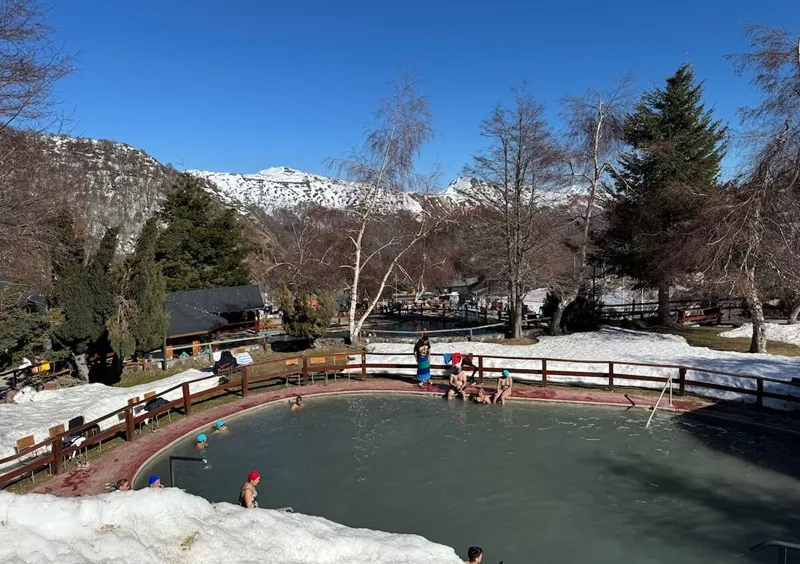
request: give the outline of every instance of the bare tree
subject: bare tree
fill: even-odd
[[[380,225],[387,212],[384,206],[386,192],[405,190],[419,185],[421,176],[415,170],[416,160],[423,145],[433,137],[432,120],[428,99],[419,93],[416,78],[411,74],[404,74],[393,83],[391,95],[380,100],[375,116],[377,122],[367,132],[363,146],[346,159],[334,159],[329,163],[354,183],[353,189],[357,192],[357,203],[352,213],[355,220],[353,228],[347,230],[351,251],[349,260],[340,266],[349,271],[349,334],[351,343],[357,343],[364,322],[380,299],[388,280],[401,258],[426,237],[441,228],[448,220],[446,213],[421,210],[410,235],[393,234],[383,243],[374,247],[369,245],[369,232]],[[378,277],[376,289],[359,316],[356,316],[364,274],[370,263],[381,259],[386,263]],[[430,179],[423,184],[432,185]]]
[[[614,166],[623,147],[622,135],[625,117],[631,102],[632,78],[625,77],[618,80],[612,88],[606,91],[591,89],[581,97],[569,97],[565,99],[563,117],[567,127],[566,137],[567,143],[566,160],[570,179],[583,188],[583,198],[579,205],[583,209],[578,220],[580,232],[576,242],[575,257],[572,269],[550,279],[550,288],[560,299],[550,323],[550,331],[552,335],[559,331],[563,312],[576,298],[587,276],[588,256],[591,243],[592,224],[599,197],[613,180]]]
[[[514,107],[497,106],[481,126],[481,134],[489,140],[489,145],[485,152],[474,157],[474,164],[465,168],[465,174],[477,180],[459,191],[482,211],[475,216],[480,239],[475,242],[488,253],[485,258],[495,271],[495,275],[506,283],[510,305],[510,333],[515,339],[522,335],[523,299],[540,277],[540,265],[558,243],[559,225],[551,224],[542,193],[552,187],[559,176],[558,168],[563,158],[543,118],[543,107],[537,103],[524,86],[514,90],[515,102]]]

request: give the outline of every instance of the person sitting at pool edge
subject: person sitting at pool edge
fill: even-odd
[[[446,399],[450,400],[454,399],[457,395],[461,395],[462,399],[466,399],[467,397],[466,389],[467,389],[466,373],[462,371],[457,364],[454,368],[449,381],[449,388],[446,395]]]
[[[291,405],[291,411],[295,411],[299,410],[303,408],[302,398],[301,396],[297,396],[294,401]]]
[[[161,484],[160,479],[157,475],[152,475],[149,479],[149,488],[162,488],[165,487]]]
[[[479,547],[470,547],[467,554],[468,559],[464,564],[481,564],[483,556],[483,550]]]
[[[474,398],[474,401],[479,404],[492,404],[492,397],[488,394],[486,394],[485,390],[481,387],[480,387],[477,394]]]
[[[508,370],[503,370],[501,376],[498,380],[496,393],[492,403],[499,403],[504,406],[506,398],[510,397],[513,383],[513,380]]]
[[[259,508],[256,499],[258,495],[256,487],[260,481],[260,476],[259,472],[254,470],[249,473],[247,481],[242,486],[240,490],[239,505],[246,508]]]
[[[220,433],[227,433],[229,429],[225,425],[223,420],[217,420],[214,425],[214,432],[215,434]]]

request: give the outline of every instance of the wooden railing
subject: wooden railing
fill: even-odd
[[[178,410],[189,416],[194,405],[219,392],[237,393],[244,399],[256,384],[298,375],[303,384],[307,384],[309,377],[314,373],[347,371],[361,379],[366,379],[371,370],[412,370],[417,367],[413,361],[408,363],[378,362],[380,356],[399,356],[395,353],[349,354],[345,363],[336,362],[342,355],[326,356],[326,364],[309,364],[309,357],[290,357],[248,365],[226,375],[229,381],[191,394],[190,386],[195,383],[218,378],[223,374],[212,374],[181,383],[159,393],[158,398],[180,389],[181,397],[152,410],[136,415],[137,407],[142,407],[153,398],[140,400],[51,438],[46,439],[10,456],[0,459],[0,468],[16,465],[0,474],[0,488],[27,474],[49,467],[54,475],[60,473],[63,467],[63,458],[79,450],[95,447],[104,441],[120,436],[129,441],[134,440],[136,425],[171,410]],[[594,378],[601,387],[635,387],[637,381],[665,384],[671,376],[658,376],[620,372],[620,367],[642,367],[676,371],[671,377],[678,385],[677,395],[683,395],[687,388],[716,390],[755,396],[756,405],[761,407],[765,398],[783,401],[800,402],[800,397],[765,390],[765,385],[791,386],[791,379],[784,380],[756,375],[741,374],[679,365],[613,361],[602,361],[493,355],[473,355],[480,385],[485,377],[499,374],[505,368],[486,366],[486,360],[511,360],[528,364],[539,364],[538,368],[513,366],[513,376],[539,377],[532,382],[545,386],[552,382],[552,378]],[[727,376],[733,378],[737,385],[728,385],[689,378],[691,373]],[[567,370],[554,367],[556,363],[588,365],[602,365],[602,370]],[[63,437],[82,435],[86,440],[79,446],[62,447]],[[115,417],[115,423],[101,431],[101,424]],[[436,364],[431,369],[446,369],[448,365]],[[367,363],[367,356],[373,357]]]

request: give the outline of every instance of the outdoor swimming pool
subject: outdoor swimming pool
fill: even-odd
[[[176,462],[176,485],[210,500],[236,502],[240,486],[251,469],[262,472],[258,501],[262,507],[293,507],[295,511],[322,516],[350,526],[418,534],[455,548],[462,556],[470,545],[483,546],[488,564],[541,563],[774,562],[776,554],[751,554],[749,547],[769,538],[795,540],[800,522],[800,467],[795,436],[749,426],[658,412],[650,430],[644,429],[648,411],[579,405],[512,402],[504,408],[444,401],[438,398],[396,395],[342,395],[307,399],[305,410],[292,413],[284,402],[229,420],[229,436],[209,435],[208,471],[191,462]],[[168,483],[168,455],[197,455],[192,438],[179,443],[144,468],[134,486],[143,487],[152,472]]]

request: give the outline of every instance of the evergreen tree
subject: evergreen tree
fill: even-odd
[[[316,292],[313,298],[304,287],[293,292],[288,287],[284,286],[279,289],[279,302],[283,311],[282,320],[284,329],[287,335],[307,338],[313,341],[325,334],[333,317],[338,309],[338,305],[332,293],[326,290]]]
[[[680,273],[683,261],[674,251],[675,243],[715,190],[725,149],[726,129],[702,103],[702,84],[696,84],[692,67],[685,63],[666,82],[666,87],[645,93],[632,114],[628,116],[624,130],[624,139],[631,149],[621,158],[614,197],[609,216],[609,223],[601,241],[606,261],[621,274],[635,278],[645,287],[657,287],[659,291],[659,320],[664,324],[669,318],[669,287],[672,278]]]
[[[130,263],[130,279],[129,290],[131,299],[136,305],[136,315],[132,330],[133,337],[136,344],[136,350],[140,352],[148,352],[161,346],[167,331],[169,321],[164,305],[167,293],[165,279],[155,260],[156,248],[159,234],[157,218],[152,218],[145,223]]]
[[[201,181],[183,173],[177,184],[165,200],[160,216],[166,227],[158,239],[156,247],[156,261],[160,266],[165,277],[167,290],[171,291],[243,285],[250,283],[250,277],[245,261],[248,251],[248,247],[234,210],[222,207],[203,189]]]
[[[61,242],[62,252],[54,264],[54,305],[60,309],[62,319],[55,332],[58,340],[76,354],[82,354],[91,346],[98,343],[106,330],[106,321],[114,311],[115,295],[115,285],[110,269],[116,246],[118,230],[114,228],[107,230],[97,249],[85,263],[81,245],[70,224],[61,228]]]

